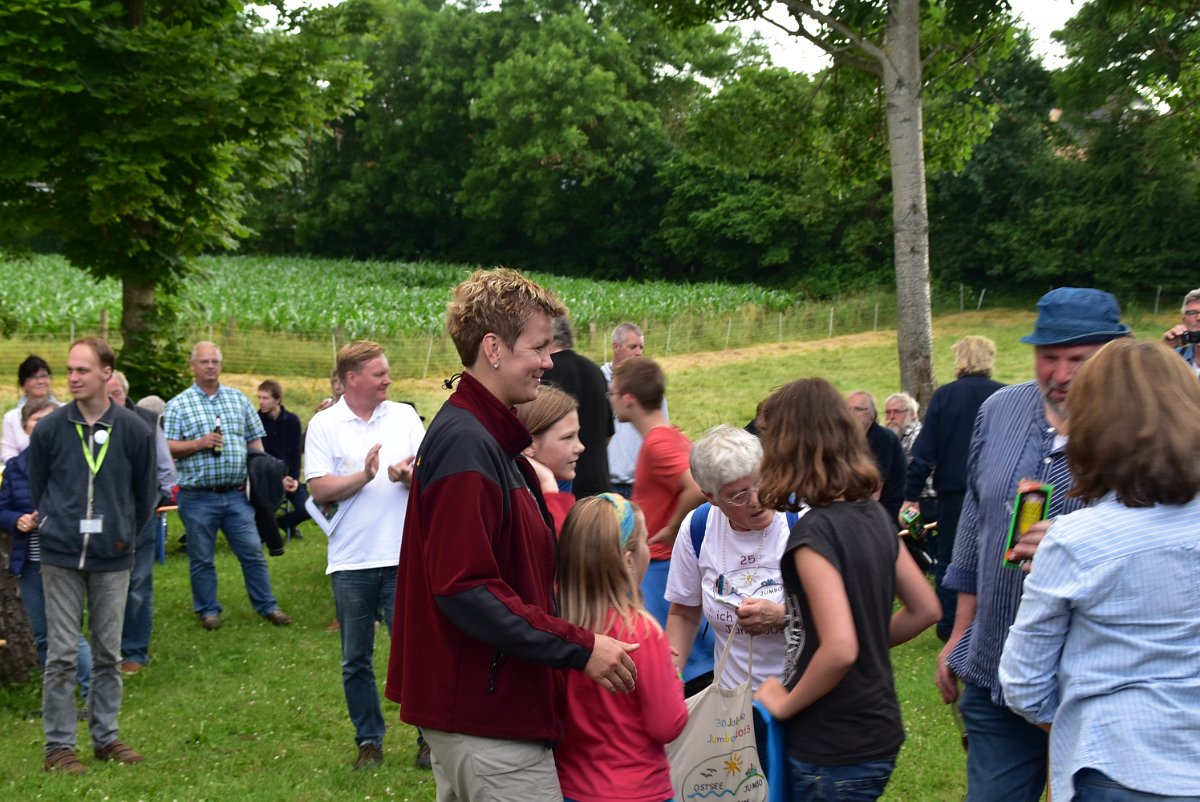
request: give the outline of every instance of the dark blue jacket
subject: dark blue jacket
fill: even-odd
[[[259,416],[266,433],[263,443],[263,447],[267,454],[284,461],[287,467],[287,475],[298,480],[302,479],[301,468],[302,438],[301,424],[297,415],[288,411],[281,405],[279,418],[272,418],[260,411]]]
[[[894,520],[897,516],[904,500],[906,461],[902,445],[898,437],[890,430],[873,421],[866,434],[867,441],[881,474],[883,482],[879,502]]]
[[[978,412],[984,401],[1005,385],[981,374],[964,376],[937,389],[931,398],[921,430],[912,448],[904,499],[917,501],[931,470],[934,474],[933,486],[937,494],[963,494],[966,490],[967,461],[972,433]]]
[[[7,462],[0,487],[0,531],[8,533],[13,537],[9,566],[9,572],[20,576],[24,566],[29,538],[28,533],[22,533],[17,530],[17,522],[20,517],[31,512],[35,509],[29,486],[28,473],[28,448]]]

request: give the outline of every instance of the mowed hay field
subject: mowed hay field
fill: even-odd
[[[76,779],[42,772],[40,685],[0,689],[0,798],[15,800],[79,798],[101,800],[298,800],[435,799],[431,774],[412,768],[414,731],[399,723],[397,706],[384,703],[390,729],[382,768],[372,772],[351,772],[355,749],[341,691],[338,636],[325,631],[334,613],[324,569],[325,538],[311,523],[303,526],[304,540],[288,544],[287,555],[269,560],[276,596],[297,623],[286,630],[273,627],[255,615],[246,598],[237,563],[222,542],[217,558],[225,626],[217,632],[203,632],[192,613],[186,557],[174,550],[181,525],[172,515],[167,562],[156,569],[156,621],[149,669],[127,680],[121,720],[122,737],[148,757],[134,768],[94,763],[85,726],[80,724],[81,755],[92,771]],[[845,391],[864,387],[883,398],[900,385],[894,333],[881,332],[664,358],[672,420],[694,438],[719,422],[742,424],[752,417],[757,402],[773,388],[800,376],[823,375]],[[903,706],[908,737],[885,800],[961,800],[964,790],[964,757],[949,709],[942,705],[931,680],[940,642],[929,632],[893,652],[897,687]],[[943,382],[953,378],[949,345],[967,333],[985,334],[998,341],[997,379],[1014,383],[1032,377],[1032,349],[1017,342],[1033,325],[1032,312],[967,312],[936,320],[936,371]],[[282,360],[271,375],[228,374],[224,380],[251,394],[263,378],[279,378],[285,386],[285,404],[306,420],[328,387],[325,376],[294,376]],[[395,382],[392,398],[412,401],[429,420],[447,396],[439,377]],[[28,352],[9,341],[0,374],[9,378],[0,392],[0,407],[14,404],[16,363]],[[1173,322],[1173,315],[1131,320],[1140,337],[1156,337]],[[376,665],[381,683],[386,672],[387,636],[381,629]],[[63,365],[53,359],[55,395],[67,399]],[[646,353],[652,357],[662,344],[649,340]]]

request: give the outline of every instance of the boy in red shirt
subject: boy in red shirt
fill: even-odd
[[[660,366],[650,358],[638,356],[626,359],[614,366],[610,390],[611,403],[618,420],[633,424],[644,439],[635,470],[632,501],[642,509],[650,536],[650,564],[641,585],[646,609],[664,626],[669,606],[664,596],[674,542],[686,515],[706,500],[692,476],[689,465],[691,442],[678,428],[669,424],[662,409],[666,379]],[[705,626],[700,632],[683,673],[690,694],[709,683],[713,668],[713,642],[711,633]]]

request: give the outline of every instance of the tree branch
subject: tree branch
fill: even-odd
[[[849,26],[837,19],[816,9],[812,4],[803,0],[780,0],[795,16],[798,14],[813,19],[846,37],[854,46],[876,61],[881,62],[887,59],[887,54],[882,48],[867,39]],[[804,37],[831,55],[835,55],[839,49],[812,34]]]

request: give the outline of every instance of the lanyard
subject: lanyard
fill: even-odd
[[[85,439],[82,425],[76,422],[76,428],[79,435],[84,456],[93,476],[97,475],[104,461],[108,447],[111,441],[111,427],[107,432],[98,456],[93,456],[91,445],[93,439],[89,432],[89,437]]]

